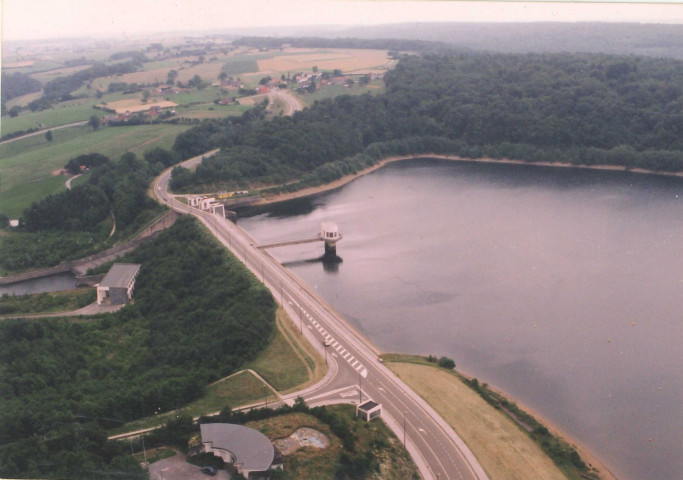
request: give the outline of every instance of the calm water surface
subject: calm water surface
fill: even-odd
[[[9,295],[19,295],[70,290],[76,288],[77,281],[73,273],[66,272],[44,277],[25,281],[13,284],[5,285],[0,285],[0,295],[6,294]]]
[[[316,260],[322,253],[321,243],[273,249],[271,253],[330,302],[338,311],[383,350],[451,356],[460,368],[532,407],[588,447],[622,479],[679,480],[683,478],[683,180],[622,173],[525,166],[454,163],[432,160],[414,160],[392,164],[333,192],[271,208],[269,212],[241,219],[239,224],[259,242],[294,238],[317,232],[322,221],[336,221],[344,237],[337,249],[344,261],[335,269],[326,269]]]

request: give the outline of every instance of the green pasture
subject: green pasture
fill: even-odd
[[[169,95],[168,99],[173,102],[177,103],[179,105],[188,105],[194,103],[206,103],[213,102],[213,100],[229,96],[229,94],[222,93],[218,87],[208,87],[203,89]]]
[[[41,111],[32,112],[28,110],[20,113],[17,117],[3,117],[0,132],[2,136],[21,130],[23,131],[35,128],[49,128],[87,120],[94,114],[101,114],[101,112],[91,107],[96,103],[92,100],[85,99],[85,102],[66,102],[63,104],[57,104],[53,108]]]
[[[32,101],[36,100],[42,96],[42,92],[34,92],[28,94],[19,96],[11,99],[6,102],[6,108],[10,109],[15,106],[23,107],[28,105]],[[6,118],[11,118],[10,116]],[[3,117],[3,122],[5,119]]]
[[[242,55],[240,56],[229,57],[223,60],[223,70],[230,76],[235,76],[243,73],[258,72],[259,69],[256,56],[250,55]]]
[[[33,202],[37,202],[49,195],[57,193],[65,189],[65,185],[66,177],[59,175],[44,178],[33,182],[29,182],[9,188],[8,190],[0,192],[0,212],[13,219],[20,217],[25,209],[30,206]],[[4,176],[1,179],[4,186]]]
[[[105,95],[101,99],[94,98],[95,90],[83,88],[74,92],[75,95],[85,94],[94,96],[91,98],[80,98],[66,102],[56,103],[52,108],[41,111],[32,112],[28,110],[23,111],[16,117],[3,116],[0,131],[0,135],[6,135],[20,130],[24,131],[34,128],[50,128],[82,121],[87,121],[93,114],[101,117],[106,114],[101,110],[93,108],[94,105],[140,96],[140,93],[125,95],[119,92]],[[16,98],[24,105],[35,99],[33,94]]]
[[[297,94],[297,97],[307,106],[311,106],[316,100],[320,100],[328,98],[333,98],[342,95],[362,95],[366,93],[376,95],[384,93],[385,88],[382,80],[373,80],[366,86],[359,85],[357,81],[351,88],[346,88],[342,85],[322,85],[319,89],[312,93]]]
[[[95,131],[86,126],[63,129],[53,131],[53,141],[48,143],[43,134],[0,145],[0,211],[13,218],[19,216],[32,202],[63,189],[66,178],[62,175],[52,176],[54,171],[62,168],[70,159],[83,154],[96,152],[115,158],[129,151],[139,156],[149,149],[158,147],[171,149],[177,135],[188,129],[187,125],[158,124],[124,127],[105,127]]]

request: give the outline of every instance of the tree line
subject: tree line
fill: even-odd
[[[438,54],[448,54],[467,51],[469,49],[438,41],[427,41],[415,39],[385,38],[364,39],[351,37],[341,38],[303,37],[271,37],[243,36],[232,41],[233,45],[270,49],[279,49],[286,44],[296,48],[337,48],[370,49],[397,51],[407,51]]]
[[[581,54],[505,55],[407,55],[385,77],[386,95],[343,96],[319,101],[293,116],[269,119],[255,112],[251,116],[233,120],[207,121],[178,136],[173,149],[184,157],[221,146],[221,153],[203,162],[194,173],[176,168],[171,185],[173,189],[190,189],[222,183],[244,187],[252,183],[281,184],[303,179],[298,187],[332,180],[378,160],[378,154],[447,153],[473,158],[485,156],[589,165],[603,164],[663,171],[680,171],[683,164],[683,61],[664,59]]]
[[[140,65],[139,61],[130,61],[109,65],[99,62],[84,70],[79,71],[72,74],[56,78],[46,83],[43,88],[43,94],[40,98],[29,103],[28,106],[31,111],[42,110],[50,108],[53,103],[70,100],[74,98],[70,93],[81,87],[87,82],[97,78],[130,73],[137,71]]]
[[[12,116],[16,116],[20,112],[20,107],[15,106],[8,111],[5,104],[10,99],[31,93],[38,92],[43,88],[41,82],[32,78],[28,75],[19,72],[8,74],[2,71],[1,78],[2,90],[1,94],[2,114],[8,113]]]
[[[121,474],[127,478],[145,478],[139,466],[132,458],[128,445],[107,441],[106,429],[134,419],[177,408],[201,396],[205,385],[236,371],[263,349],[273,334],[275,303],[270,294],[245,268],[190,217],[183,217],[160,236],[129,254],[122,260],[143,264],[134,291],[134,303],[117,312],[75,322],[68,319],[6,320],[0,323],[0,476],[44,478],[110,478]]]

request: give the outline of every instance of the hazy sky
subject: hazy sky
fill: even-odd
[[[639,2],[546,2],[424,1],[374,1],[288,0],[2,0],[2,12],[3,40],[84,36],[110,36],[127,37],[159,31],[176,31],[260,26],[339,25],[366,25],[418,21],[604,21],[667,23],[683,23],[683,5],[673,0],[655,3]]]

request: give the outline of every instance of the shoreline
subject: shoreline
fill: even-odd
[[[394,162],[423,158],[431,158],[456,162],[464,162],[515,165],[523,165],[545,167],[568,168],[624,172],[672,177],[683,177],[683,171],[675,172],[658,172],[650,170],[609,165],[578,165],[560,162],[531,162],[513,159],[496,159],[485,157],[474,159],[453,155],[433,154],[425,153],[419,154],[385,157],[372,166],[352,174],[344,176],[332,182],[318,186],[305,188],[294,192],[281,193],[263,197],[260,201],[254,203],[253,206],[265,205],[282,202],[305,197],[337,189],[362,176],[366,175],[387,165]]]
[[[623,480],[623,478],[619,477],[587,447],[583,443],[579,442],[534,408],[517,400],[507,393],[487,383],[487,388],[494,393],[504,398],[509,402],[515,404],[518,408],[534,418],[541,424],[547,428],[550,434],[564,441],[568,444],[575,448],[581,458],[587,466],[598,474],[601,480]],[[461,380],[465,379],[470,380],[474,377],[457,368],[455,371],[457,376],[462,377]],[[505,415],[509,417],[515,424],[519,423],[507,413]],[[486,402],[482,397],[482,402]]]

